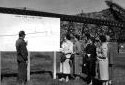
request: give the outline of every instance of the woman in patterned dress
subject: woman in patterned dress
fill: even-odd
[[[64,59],[63,62],[60,63],[60,72],[64,74],[62,75],[66,75],[66,82],[70,81],[69,80],[69,76],[71,73],[71,69],[70,60],[71,56],[73,53],[73,42],[70,41],[71,39],[70,35],[68,34],[67,33],[64,39],[64,41],[61,46],[62,47],[61,52],[65,55],[61,57],[65,57],[65,59],[63,58],[61,59]],[[63,78],[60,79],[61,81],[65,79]]]

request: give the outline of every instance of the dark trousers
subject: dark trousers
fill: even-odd
[[[92,79],[92,82],[96,74],[95,67],[96,69],[96,65],[95,61],[88,61],[87,64],[87,76],[86,80],[87,78],[87,83],[90,83],[91,81]]]
[[[27,66],[26,62],[18,62],[18,78],[17,79],[19,84],[24,83],[26,83],[27,79]]]

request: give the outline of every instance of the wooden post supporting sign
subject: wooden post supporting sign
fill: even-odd
[[[27,80],[30,81],[30,52],[28,52],[28,57],[27,70]]]
[[[0,85],[1,85],[1,50],[0,52]]]
[[[54,60],[53,58],[54,61],[53,66],[54,70],[53,75],[53,79],[56,79],[56,51],[54,51]]]

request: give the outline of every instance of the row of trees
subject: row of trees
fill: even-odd
[[[93,24],[77,23],[75,22],[61,21],[61,39],[62,39],[65,33],[69,32],[71,33],[80,35],[81,39],[83,37],[85,33],[90,33],[92,36],[97,37],[100,35],[110,34],[108,35],[110,35],[112,39],[117,40],[121,38],[121,36],[119,35],[123,34],[125,34],[121,32],[121,30],[122,28],[115,27],[105,26]],[[107,10],[103,10],[100,12],[95,12],[86,14],[84,13],[83,12],[75,16],[89,17],[90,18],[103,19],[110,20],[114,20],[112,13],[111,14],[110,9],[105,9]]]

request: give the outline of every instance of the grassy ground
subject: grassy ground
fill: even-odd
[[[67,83],[58,81],[58,79],[54,80],[52,79],[53,63],[53,53],[51,52],[47,53],[47,52],[42,53],[40,52],[32,52],[31,55],[31,78],[30,85],[85,85],[85,82],[82,80],[71,80]],[[17,69],[16,56],[15,52],[2,52],[2,59],[1,57],[2,66],[1,64],[2,69],[1,69],[3,77],[2,80],[2,85],[16,85],[16,77]],[[125,54],[122,54],[118,55],[118,56],[114,58],[114,63],[115,63],[113,72],[114,74],[113,81],[113,85],[124,85],[125,83]],[[57,72],[59,69],[59,54],[57,54]]]
[[[120,54],[118,57],[114,58],[115,62],[114,71],[114,75],[113,82],[114,80],[114,85],[124,85],[125,83],[125,52],[124,54]]]

